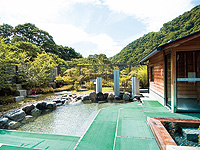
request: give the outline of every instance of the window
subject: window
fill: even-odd
[[[151,69],[151,82],[154,82],[154,67],[151,67],[150,71]]]

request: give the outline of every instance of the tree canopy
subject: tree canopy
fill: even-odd
[[[148,53],[155,48],[162,44],[166,43],[171,40],[175,40],[176,39],[192,33],[200,30],[200,5],[194,8],[190,11],[183,14],[169,22],[165,23],[159,32],[151,32],[136,40],[130,43],[125,47],[117,54],[111,58],[112,63],[136,63],[140,60]]]
[[[0,25],[0,36],[4,37],[2,38],[7,38],[7,42],[10,43],[16,43],[21,41],[22,42],[31,43],[37,46],[43,51],[54,54],[63,59],[68,61],[74,58],[82,58],[82,56],[81,54],[76,52],[73,48],[65,46],[66,47],[58,45],[54,42],[53,38],[49,33],[45,31],[40,29],[33,24],[29,23],[24,23],[26,24],[21,24],[17,25],[14,29],[11,25],[6,24]]]

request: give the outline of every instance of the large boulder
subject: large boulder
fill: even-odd
[[[119,96],[121,99],[122,101],[124,93],[122,92],[121,91]]]
[[[90,99],[88,95],[86,95],[82,97],[82,101],[85,101]]]
[[[33,105],[29,105],[22,108],[23,111],[28,115],[30,115],[32,110],[36,107],[32,104]]]
[[[44,110],[47,109],[47,103],[45,102],[39,102],[38,104],[37,102],[36,108],[40,110]]]
[[[4,129],[5,127],[5,126],[9,120],[8,118],[2,117],[4,118],[0,118],[0,129]]]
[[[129,101],[130,98],[128,94],[124,93],[123,96],[123,100],[128,101]]]
[[[55,109],[56,107],[56,102],[48,102],[46,106],[47,109]]]
[[[104,93],[103,96],[104,94],[104,99],[107,100],[108,98],[109,93]]]
[[[104,101],[104,99],[105,101],[104,96],[102,92],[100,92],[96,94],[96,100],[99,101]]]
[[[26,123],[34,121],[34,117],[30,115],[29,115],[25,116],[25,117],[21,122],[22,124],[26,124]]]
[[[22,124],[16,121],[13,121],[9,120],[6,126],[7,129],[15,129],[17,128]]]
[[[121,100],[123,99],[119,96],[115,96],[114,99],[115,100]]]
[[[89,99],[93,101],[94,99],[95,101],[96,96],[96,92],[91,92],[89,95]]]
[[[42,110],[40,110],[36,108],[32,110],[30,114],[31,115],[34,117],[38,117],[42,112]]]
[[[77,99],[80,100],[82,99],[82,96],[78,96]]]
[[[112,101],[113,99],[114,101],[114,94],[113,93],[109,93],[108,98],[107,99]]]
[[[4,116],[11,120],[15,121],[19,121],[23,120],[26,115],[26,113],[22,110],[15,110],[13,111],[8,113]]]

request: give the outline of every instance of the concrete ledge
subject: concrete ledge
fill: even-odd
[[[17,96],[22,96],[26,97],[27,95],[27,91],[25,90],[17,90],[16,92]]]
[[[166,148],[166,150],[200,150],[200,148],[196,147],[184,146],[179,146],[167,145]]]
[[[61,91],[63,92],[55,92],[54,94],[58,95],[62,95],[67,94],[68,95],[72,95],[71,92],[65,91]]]
[[[18,96],[14,98],[16,102],[24,100],[24,96]]]
[[[37,94],[39,95],[29,95],[28,98],[36,98],[42,96],[42,94]]]

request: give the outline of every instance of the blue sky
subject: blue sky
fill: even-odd
[[[110,57],[118,53],[129,43],[149,32],[154,31],[159,31],[163,24],[169,21],[200,4],[200,0],[0,0],[0,24],[6,23],[12,25],[13,27],[19,24],[29,23],[33,23],[39,28],[48,32],[54,37],[54,40],[57,44],[74,48],[78,52],[80,52],[85,57],[91,54],[98,54],[103,53]]]

